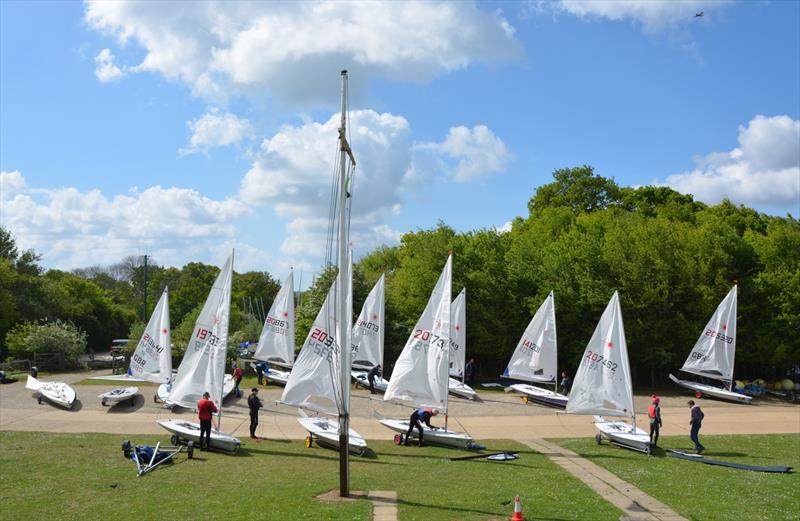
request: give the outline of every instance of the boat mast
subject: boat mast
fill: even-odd
[[[450,374],[449,370],[450,364],[450,351],[451,353],[450,339],[449,338],[446,346],[447,354],[447,378],[445,381],[445,391],[444,395],[445,403],[445,433],[448,429],[448,420],[449,398],[449,382]],[[452,311],[451,309],[450,324],[450,335],[452,338],[452,326],[453,322],[452,315]],[[452,257],[453,253],[450,249],[448,256]],[[449,303],[452,295],[447,295],[448,301]],[[465,367],[463,371],[465,373]]]
[[[222,408],[225,395],[224,397],[225,363],[227,351],[227,332],[226,334],[226,341],[223,347],[222,358],[223,356],[223,372],[221,382],[220,403],[218,413],[217,431],[221,433]],[[232,287],[228,291],[228,300],[227,304],[228,312],[228,321],[230,317],[230,302],[232,290]],[[230,284],[232,285],[232,277],[234,258],[235,249],[232,249],[231,256],[231,279]],[[227,328],[229,324],[225,326]]]

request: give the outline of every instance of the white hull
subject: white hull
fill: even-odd
[[[469,386],[451,377],[449,380],[449,388],[448,386],[449,393],[457,396],[471,400],[475,400],[477,396],[476,392]]]
[[[291,371],[293,366],[293,362],[291,363],[287,362],[281,358],[269,358],[265,361],[271,366],[269,367],[275,366],[283,368],[287,370],[287,371]]]
[[[737,403],[751,404],[752,397],[742,394],[730,391],[709,385],[685,380],[681,380],[670,374],[669,377],[672,381],[680,386],[698,393],[702,396],[707,396]]]
[[[223,378],[222,399],[223,401],[233,392],[235,385],[231,374],[225,374]],[[158,397],[163,400],[167,408],[179,407],[190,408],[187,406],[173,401],[169,399],[169,393],[164,400],[162,397],[166,391],[168,393],[166,384],[162,384],[157,391]]]
[[[298,418],[298,422],[309,432],[312,440],[316,440],[318,444],[339,450],[339,442],[338,423],[330,419],[323,417],[305,417]],[[367,444],[363,437],[354,430],[349,429],[349,440],[348,444],[349,452],[359,455],[363,455],[367,450]]]
[[[41,397],[55,404],[66,408],[71,409],[76,398],[76,393],[70,386],[62,382],[50,382],[40,381],[29,375],[27,378],[26,388],[39,392]]]
[[[167,402],[170,393],[171,385],[165,384],[160,384],[156,392],[156,396],[159,401],[163,402]]]
[[[568,397],[565,395],[539,387],[527,384],[512,384],[510,388],[524,395],[529,399],[545,405],[561,408],[566,408]]]
[[[290,375],[290,371],[282,371],[274,368],[270,366],[268,370],[264,375],[268,383],[272,383],[284,386],[287,384]],[[254,371],[256,370],[256,364],[252,363],[250,364]]]
[[[158,424],[165,429],[177,436],[179,442],[182,440],[193,440],[199,449],[200,441],[200,427],[199,423],[182,420],[158,420]],[[210,438],[211,447],[220,451],[231,453],[237,452],[241,445],[241,441],[237,438],[213,429],[212,427]]]
[[[132,376],[126,373],[121,375],[111,375],[91,377],[88,379],[93,380],[107,381],[118,382],[146,382],[147,380]]]
[[[369,382],[367,376],[367,372],[363,371],[359,371],[353,370],[351,373],[352,377],[356,384],[366,389],[369,389]],[[388,387],[389,381],[381,377],[376,377],[374,380],[374,387],[376,391],[380,393],[384,393]]]
[[[595,416],[595,425],[602,435],[609,439],[613,443],[620,446],[649,454],[650,452],[650,441],[649,434],[640,428],[631,425],[623,421],[607,421],[599,416]]]
[[[125,387],[123,388],[117,388],[102,394],[98,395],[98,398],[104,406],[107,403],[117,403],[128,400],[134,401],[139,392],[139,387]]]
[[[473,443],[473,439],[466,434],[462,433],[438,428],[432,430],[423,423],[423,439],[425,443],[433,444],[462,449],[468,449]],[[387,418],[378,419],[381,424],[399,434],[405,435],[408,431],[410,420],[391,419]],[[414,428],[411,435],[412,438],[416,438],[418,431]]]
[[[222,400],[229,396],[233,391],[235,387],[235,383],[231,374],[225,374],[223,378]]]

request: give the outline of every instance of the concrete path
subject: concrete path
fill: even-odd
[[[398,517],[397,498],[397,491],[370,491],[367,498],[373,503],[373,521],[397,521]]]
[[[602,497],[624,512],[627,518],[633,521],[688,521],[683,517],[669,508],[669,507],[608,471],[571,451],[541,439],[518,439],[517,441],[526,445],[546,456],[567,471],[579,479]]]

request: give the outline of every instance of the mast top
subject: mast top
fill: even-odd
[[[346,69],[342,69],[344,70],[341,70],[341,75],[343,76],[347,75],[348,71]]]

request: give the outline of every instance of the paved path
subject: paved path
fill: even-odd
[[[397,498],[397,491],[384,491],[370,491],[367,498],[373,503],[373,521],[397,521],[398,517]]]
[[[541,439],[518,439],[517,441],[530,447],[546,456],[567,471],[579,479],[602,497],[624,512],[631,521],[688,521],[659,501],[626,482],[610,472],[569,450]]]

